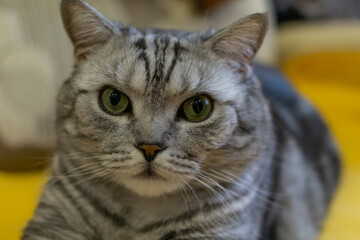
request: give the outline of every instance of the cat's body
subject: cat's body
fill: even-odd
[[[63,1],[63,18],[69,34],[75,46],[78,62],[72,77],[66,81],[59,94],[57,123],[58,141],[57,153],[53,163],[53,177],[47,184],[34,217],[25,230],[23,239],[103,239],[150,240],[191,239],[256,240],[265,239],[288,240],[310,240],[316,238],[338,180],[339,161],[327,129],[313,108],[302,99],[277,75],[273,80],[269,71],[259,67],[260,83],[252,72],[251,61],[261,43],[266,27],[266,18],[262,15],[253,15],[232,25],[219,33],[213,31],[192,34],[176,31],[149,30],[141,31],[110,22],[80,0]],[[104,93],[109,89],[118,89],[127,95],[130,102],[122,114],[113,114],[104,104]],[[206,117],[190,119],[184,106],[194,96],[201,96],[211,108]],[[190,105],[196,110],[195,99]]]

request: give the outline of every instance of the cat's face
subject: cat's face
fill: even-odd
[[[148,196],[156,196],[178,190],[203,178],[205,169],[229,166],[236,167],[240,165],[232,155],[226,156],[227,151],[235,145],[239,147],[249,142],[252,136],[239,130],[253,125],[254,117],[241,117],[241,114],[248,115],[252,104],[248,104],[251,93],[248,88],[253,84],[245,77],[246,60],[244,55],[233,57],[244,58],[240,64],[234,59],[229,61],[220,56],[225,48],[221,45],[214,46],[214,42],[219,42],[217,35],[206,40],[203,34],[181,35],[163,32],[141,32],[129,27],[117,27],[106,20],[101,19],[98,24],[106,26],[102,35],[109,34],[105,41],[84,47],[85,40],[79,41],[77,36],[68,29],[78,52],[78,62],[72,78],[66,82],[59,95],[58,110],[59,146],[68,156],[79,156],[71,159],[76,167],[87,169],[91,177],[99,177],[107,181],[121,185],[141,195]],[[67,13],[77,7],[88,15],[93,14],[99,19],[98,13],[80,1],[69,1],[80,5],[62,6]],[[93,32],[93,38],[102,39]],[[216,159],[221,155],[223,159]],[[69,14],[64,17],[66,21]]]

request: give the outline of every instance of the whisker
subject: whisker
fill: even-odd
[[[203,216],[202,206],[200,202],[200,200],[194,189],[189,183],[179,176],[180,178],[190,190],[193,194],[195,198],[198,205],[199,213],[199,215],[201,219],[205,219],[204,214]],[[210,226],[207,224],[201,223],[200,226],[206,233],[207,229],[210,229]]]
[[[197,178],[194,179],[204,185],[206,189],[210,190],[211,194],[212,192],[218,201],[219,200],[221,204],[225,204],[228,209],[236,216],[236,215],[234,211],[229,202],[214,189],[210,186]],[[228,224],[230,224],[230,221],[229,223],[228,219],[227,217],[225,223]]]
[[[272,205],[281,207],[281,203],[280,205],[277,200],[276,202],[270,199],[274,198],[272,199],[278,199],[283,198],[281,194],[265,191],[252,184],[249,183],[239,177],[235,177],[229,178],[229,177],[214,170],[211,170],[215,173],[221,175],[219,176],[208,173],[207,174],[214,176],[214,177],[219,179],[233,184],[246,189],[251,189],[248,191],[255,191],[256,197],[264,201],[265,202],[272,204]],[[263,207],[260,203],[258,207]],[[241,182],[236,182],[239,181]]]
[[[239,194],[236,193],[223,187],[218,183],[212,179],[207,177],[202,174],[201,173],[200,177],[205,180],[209,182],[209,181],[213,183],[218,187],[225,193],[228,198],[229,196],[229,192],[231,193],[230,197],[236,196],[234,197],[239,197]],[[229,203],[230,199],[225,199],[219,192],[218,194],[221,198],[222,202],[230,209],[233,214],[233,217],[235,217],[235,219],[238,219],[238,215],[235,212],[231,204]],[[215,189],[214,190],[215,192]]]
[[[243,184],[247,185],[253,189],[254,189],[258,192],[265,195],[266,196],[268,196],[275,197],[280,195],[278,194],[261,189],[254,185],[247,182],[247,181],[240,177],[226,171],[221,169],[218,170],[226,174],[234,178],[232,179],[230,178],[231,181],[238,180],[242,182]],[[215,172],[217,171],[213,170],[211,171]]]

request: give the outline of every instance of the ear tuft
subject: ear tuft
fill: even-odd
[[[61,5],[61,13],[65,29],[67,32],[74,46],[75,50],[75,55],[78,60],[86,59],[86,55],[90,53],[91,49],[96,45],[105,43],[110,37],[116,33],[117,29],[114,24],[95,9],[88,4],[80,0],[62,0]]]
[[[261,45],[266,34],[268,27],[268,18],[267,14],[253,14],[241,19],[229,26],[219,31],[219,32],[209,39],[211,43],[212,50],[219,56],[225,58],[235,61],[242,66],[246,65],[251,64],[253,59]]]

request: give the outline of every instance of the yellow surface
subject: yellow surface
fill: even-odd
[[[324,228],[324,232],[319,240],[360,240],[360,234],[360,109],[360,53],[319,53],[290,60],[283,66],[286,73],[300,90],[313,101],[328,121],[342,148],[345,164],[342,182],[332,209]],[[42,185],[45,181],[46,173],[9,174],[0,172],[0,240],[19,240],[21,229],[32,214]]]
[[[41,190],[43,184],[46,180],[46,173],[16,173],[6,173],[0,172],[0,240],[16,240],[20,239],[20,233],[26,222],[32,215],[38,199],[38,196]]]

